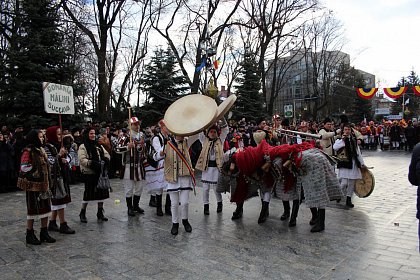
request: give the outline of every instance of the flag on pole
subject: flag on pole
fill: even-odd
[[[408,105],[409,103],[409,99],[407,99],[404,104],[404,105]]]
[[[221,61],[220,56],[218,59],[213,62],[214,68],[217,69],[218,69],[219,65],[220,63],[221,65]]]
[[[201,64],[196,68],[196,72],[200,72],[202,68],[204,68],[206,64],[205,58],[203,58]]]

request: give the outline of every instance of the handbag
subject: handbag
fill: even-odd
[[[65,198],[67,195],[64,184],[64,181],[62,177],[57,177],[53,179],[53,184],[51,190],[52,194],[52,198],[57,200]]]
[[[52,192],[52,198],[57,200],[65,198],[68,195],[64,185],[64,181],[60,173],[60,169],[57,161],[56,161],[53,166],[54,173],[53,175],[54,177],[52,181],[51,194]]]
[[[106,167],[105,166],[105,161],[101,161],[101,172],[98,180],[97,189],[106,190],[110,189],[111,187],[110,180],[108,176],[108,171]]]

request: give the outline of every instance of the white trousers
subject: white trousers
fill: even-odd
[[[202,182],[203,188],[203,203],[205,204],[209,204],[209,198],[210,188],[212,188],[212,185],[207,183]],[[214,185],[213,189],[216,199],[217,202],[222,202],[222,194],[216,191],[216,185]]]
[[[126,197],[128,198],[133,196],[133,194],[136,196],[141,196],[143,189],[143,185],[142,181],[136,181],[128,179],[123,179],[125,196]]]
[[[340,186],[344,194],[349,197],[352,197],[354,191],[356,179],[353,179],[341,178]]]
[[[261,191],[261,188],[260,191],[260,198],[265,202],[270,202],[271,198],[271,192],[265,192]]]
[[[171,202],[172,219],[172,223],[179,223],[179,208],[181,208],[181,219],[188,219],[189,196],[189,194],[190,190],[181,190],[179,191],[168,192],[170,196]]]

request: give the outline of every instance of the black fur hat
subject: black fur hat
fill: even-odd
[[[257,126],[258,126],[264,121],[265,121],[267,120],[263,117],[261,117],[256,120],[257,122]]]
[[[326,117],[323,122],[323,124],[330,122],[331,124],[332,120],[328,117]]]
[[[340,115],[340,118],[339,116],[341,123],[349,123],[349,120],[347,116],[343,114],[344,115]]]

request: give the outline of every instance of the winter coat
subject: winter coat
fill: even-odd
[[[420,143],[419,143],[414,147],[410,164],[409,169],[408,177],[409,181],[412,185],[418,186],[417,193],[417,216],[416,214],[417,219],[420,219]]]

